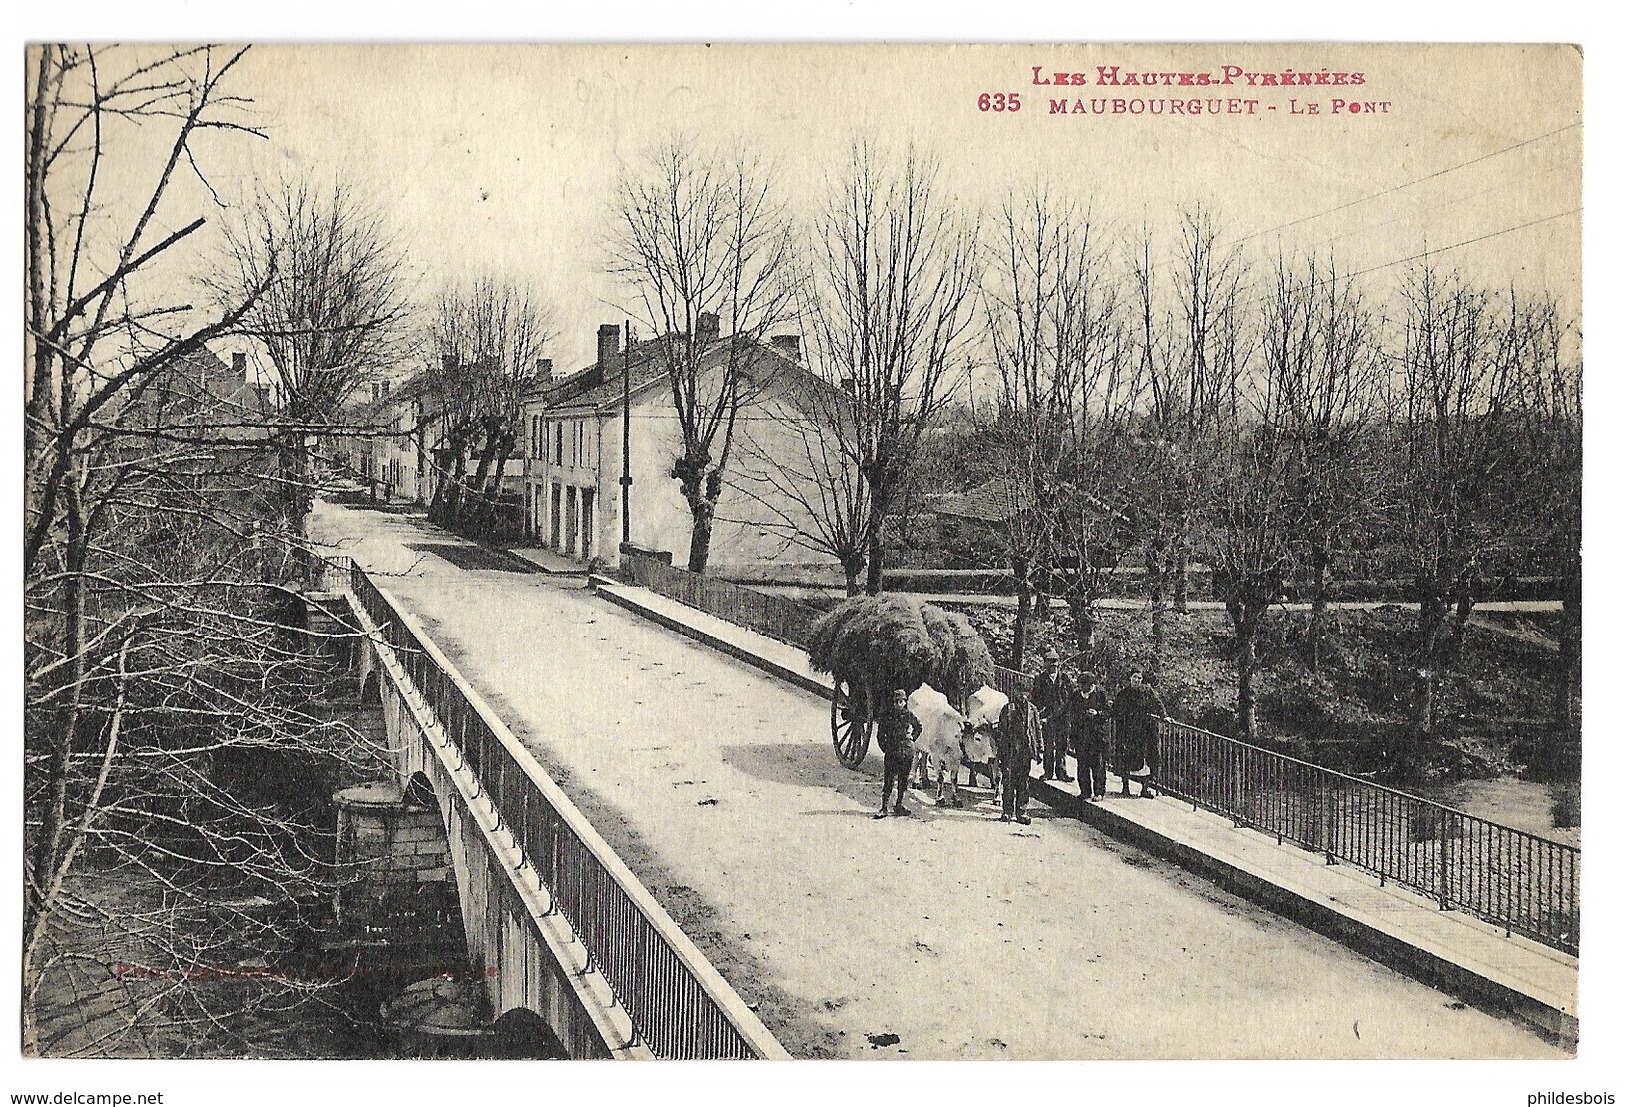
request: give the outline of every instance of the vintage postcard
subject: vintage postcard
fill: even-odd
[[[1581,50],[1571,45],[1269,45],[31,45],[25,52],[24,777],[20,1053],[40,1058],[1570,1061],[1600,1047],[1581,1014]],[[1516,1096],[1599,1091],[1546,1066]],[[457,1087],[444,1066],[420,1065],[423,1089]],[[122,1103],[160,1102],[116,1069]]]

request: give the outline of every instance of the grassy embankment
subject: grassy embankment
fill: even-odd
[[[1461,651],[1438,691],[1435,741],[1418,742],[1408,718],[1416,612],[1397,607],[1333,612],[1319,671],[1307,668],[1306,614],[1275,612],[1261,639],[1262,669],[1256,677],[1260,738],[1266,744],[1330,767],[1401,782],[1494,776],[1523,771],[1538,763],[1547,736],[1558,672],[1555,613],[1487,613],[1475,616],[1466,629]],[[1206,610],[1168,616],[1161,691],[1175,717],[1217,730],[1227,730],[1236,695],[1231,629],[1223,611]],[[1108,689],[1119,687],[1131,666],[1149,667],[1152,650],[1149,612],[1103,610],[1096,634]],[[1027,665],[1051,644],[1068,657],[1074,648],[1070,615],[1059,604],[1032,626]],[[965,607],[1001,665],[1009,663],[1013,613],[1007,608]]]

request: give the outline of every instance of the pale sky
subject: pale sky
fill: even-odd
[[[634,301],[603,272],[599,250],[616,175],[661,137],[679,131],[726,147],[742,143],[775,167],[791,210],[808,210],[856,137],[895,147],[911,142],[940,159],[945,183],[965,206],[992,211],[1008,191],[1044,181],[1092,206],[1098,218],[1129,233],[1144,225],[1165,231],[1180,205],[1209,203],[1229,233],[1259,252],[1332,248],[1346,272],[1384,266],[1366,278],[1379,294],[1405,273],[1398,259],[1490,236],[1438,255],[1476,280],[1559,295],[1577,319],[1580,252],[1580,58],[1568,47],[1430,46],[659,46],[256,46],[236,77],[270,141],[225,141],[205,150],[205,165],[224,196],[279,175],[345,176],[377,200],[409,249],[426,300],[448,275],[486,268],[534,281],[555,304],[562,335],[553,352],[561,370],[589,361],[597,323],[620,320]],[[1235,76],[1231,87],[1099,87],[1096,68],[1225,74],[1227,64],[1245,72],[1362,72],[1363,85],[1270,88]],[[1186,116],[1050,114],[1050,99],[1255,99],[1251,114]],[[1090,75],[1084,88],[1035,87],[1032,67]],[[1014,114],[978,111],[980,92],[1019,92],[1023,108]],[[1376,114],[1332,114],[1335,99],[1389,104]],[[1315,101],[1321,115],[1293,114]]]

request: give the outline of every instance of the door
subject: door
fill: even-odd
[[[575,486],[567,486],[565,494],[565,527],[566,531],[564,552],[571,557],[576,555],[579,527],[578,502],[578,494]]]
[[[581,560],[589,561],[593,554],[594,518],[594,489],[583,489],[581,493]]]

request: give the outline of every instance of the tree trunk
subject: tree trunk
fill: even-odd
[[[884,561],[885,547],[882,535],[884,517],[877,515],[875,525],[869,537],[865,584],[864,591],[870,595],[878,595],[883,591],[884,581]]]
[[[1323,639],[1328,613],[1328,593],[1330,557],[1329,550],[1324,542],[1316,541],[1311,545],[1312,581],[1312,606],[1308,629],[1308,666],[1311,671],[1319,671],[1323,658]]]
[[[1074,637],[1079,664],[1096,670],[1095,643],[1096,618],[1093,598],[1086,594],[1075,594],[1068,597],[1068,602],[1073,624]]]
[[[1242,600],[1228,605],[1235,637],[1237,677],[1237,700],[1235,736],[1244,741],[1253,742],[1257,740],[1257,711],[1254,690],[1254,679],[1257,669],[1256,637],[1263,614],[1267,610]]]
[[[464,494],[466,486],[467,466],[464,447],[460,444],[453,455],[452,466],[446,477],[446,494],[442,502],[442,525],[454,525],[461,516],[464,504]]]
[[[435,487],[430,500],[428,514],[431,522],[444,523],[455,505],[456,494],[455,490],[460,478],[458,471],[464,451],[463,443],[455,439],[448,439],[447,448],[448,455],[457,459],[452,468],[435,466]],[[425,455],[420,451],[420,460]]]
[[[1150,551],[1147,560],[1147,585],[1150,604],[1152,651],[1148,674],[1152,683],[1160,682],[1162,674],[1166,635],[1164,593],[1161,551],[1154,545]]]
[[[1177,543],[1175,556],[1173,578],[1173,611],[1182,615],[1188,613],[1188,589],[1189,553],[1182,538]]]
[[[68,817],[67,808],[69,774],[83,712],[84,684],[87,677],[86,593],[87,535],[77,476],[70,475],[64,497],[67,527],[61,649],[69,661],[64,681],[69,691],[64,706],[55,712],[57,724],[49,738],[45,784],[47,793],[30,862],[30,879],[24,884],[23,1046],[37,1055],[38,1043],[30,996],[42,969],[35,957],[49,927]]]
[[[1256,667],[1256,651],[1253,633],[1238,634],[1237,647],[1237,737],[1249,743],[1257,740],[1257,715],[1253,684]]]
[[[1026,647],[1027,634],[1032,610],[1032,592],[1028,576],[1026,559],[1016,558],[1012,564],[1018,602],[1013,628],[1011,668],[1018,670],[1022,668]]]
[[[505,444],[499,449],[485,488],[485,496],[494,503],[501,497],[504,487],[507,464],[511,457],[511,444]]]
[[[21,970],[21,1052],[24,1057],[38,1057],[40,1053],[38,1026],[35,1013],[40,975],[35,955],[37,947],[34,943],[25,941]]]
[[[1430,586],[1424,586],[1419,593],[1418,634],[1412,720],[1419,738],[1430,739],[1434,729],[1434,705],[1440,655],[1440,639],[1446,612],[1446,602]]]
[[[320,583],[317,562],[308,540],[308,518],[314,503],[314,477],[310,441],[304,433],[296,433],[294,445],[294,469],[291,492],[293,504],[290,532],[293,538],[293,556],[300,580],[309,585]]]
[[[862,591],[860,580],[865,568],[865,559],[861,553],[844,555],[841,562],[845,578],[846,596],[851,597],[859,595]]]
[[[693,525],[691,536],[687,567],[690,572],[703,575],[707,569],[714,519],[714,506],[702,498],[689,502]]]
[[[1449,657],[1453,660],[1459,657],[1464,646],[1465,628],[1470,618],[1475,602],[1474,592],[1477,581],[1472,575],[1466,575],[1458,583],[1453,601],[1453,616],[1450,627],[1450,650]]]
[[[500,434],[492,432],[488,427],[473,478],[468,487],[478,495],[485,492],[487,485],[487,478],[497,453],[500,442]]]
[[[1551,776],[1560,781],[1578,781],[1580,769],[1580,704],[1582,661],[1581,606],[1581,580],[1577,559],[1572,559],[1564,568],[1558,626],[1559,661],[1551,732],[1553,748],[1550,758]]]

